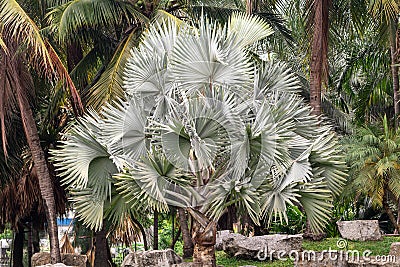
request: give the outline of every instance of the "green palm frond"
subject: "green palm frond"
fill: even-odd
[[[136,42],[136,31],[132,31],[129,35],[120,45],[117,49],[107,68],[101,76],[99,80],[92,86],[89,89],[85,96],[87,100],[87,105],[99,111],[106,102],[111,103],[116,100],[125,98],[125,92],[123,88],[123,74],[126,64],[128,58],[130,54],[131,49],[135,46]]]
[[[148,21],[146,17],[136,10],[130,3],[111,0],[90,0],[88,1],[72,0],[53,9],[48,15],[50,21],[58,31],[58,35],[61,42],[64,43],[75,40],[81,36],[74,34],[81,29],[90,29],[90,28],[99,30],[104,29],[116,29],[121,23],[121,17],[133,23],[136,20],[144,22]]]
[[[58,78],[63,80],[71,94],[73,107],[75,114],[77,115],[83,113],[83,106],[80,97],[70,76],[67,70],[56,52],[49,42],[41,36],[40,29],[15,0],[0,0],[0,22],[3,26],[3,40],[13,40],[18,43],[19,46],[26,46],[30,56],[30,61],[35,65],[37,73],[42,73],[51,79]]]

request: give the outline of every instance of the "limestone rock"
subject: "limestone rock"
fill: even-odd
[[[223,238],[228,236],[228,235],[232,234],[230,230],[222,230],[224,231],[219,231],[217,232],[215,248],[218,251],[222,251],[223,249]]]
[[[329,267],[348,267],[348,263],[347,258],[343,254],[341,255],[342,252],[336,252],[338,251],[328,253],[326,252],[317,252],[307,251],[303,251],[298,254],[294,263],[294,267],[318,267],[322,266]]]
[[[288,257],[290,253],[294,253],[296,251],[300,251],[302,246],[302,235],[282,235],[280,234],[248,237],[238,234],[229,234],[222,238],[224,252],[233,257],[248,259],[260,260],[262,261],[275,259]]]
[[[400,262],[400,242],[395,242],[391,244],[389,255],[395,256],[397,261],[398,259]]]
[[[61,262],[67,266],[80,267],[86,267],[87,256],[85,255],[62,253],[61,256]],[[50,264],[51,260],[50,257],[50,253],[46,252],[38,252],[40,253],[36,253],[32,256],[31,261],[32,267],[44,266],[48,266],[45,264]],[[64,266],[62,265],[53,265],[56,266]]]
[[[161,250],[145,251],[133,252],[128,255],[124,260],[121,267],[145,267],[143,266],[150,267],[171,267],[175,264],[179,264],[182,263],[182,259],[171,249]]]
[[[337,224],[340,233],[343,238],[355,241],[371,241],[382,240],[382,236],[379,227],[378,220],[355,220],[353,221],[338,221]]]

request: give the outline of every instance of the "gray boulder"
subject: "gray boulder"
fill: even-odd
[[[282,235],[280,234],[248,237],[238,234],[230,234],[222,237],[222,244],[224,252],[233,257],[258,260],[263,261],[268,260],[285,258],[296,252],[301,250],[302,244],[302,235]]]
[[[344,252],[333,251],[329,253],[325,252],[302,251],[297,255],[294,264],[295,267],[318,267],[322,266],[329,267],[348,267],[348,263],[347,259],[343,253]]]
[[[382,236],[379,227],[378,220],[355,220],[353,221],[338,221],[337,224],[340,233],[342,237],[349,240],[358,241],[373,241],[382,240]]]
[[[223,249],[223,239],[231,234],[232,234],[230,230],[225,230],[221,231],[218,231],[216,236],[216,240],[215,249],[218,251],[222,251]]]
[[[61,262],[67,266],[82,267],[86,267],[87,256],[85,255],[62,253],[61,256]],[[46,252],[40,252],[34,254],[31,259],[31,263],[32,267],[47,266],[45,265],[50,264],[51,260],[50,257],[50,253]],[[57,266],[63,266],[61,265],[54,265]]]
[[[182,259],[171,249],[161,250],[145,251],[133,252],[128,255],[124,260],[121,266],[122,267],[167,267],[173,266],[173,264],[178,264],[182,263]]]

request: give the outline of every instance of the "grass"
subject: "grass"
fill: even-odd
[[[396,242],[400,242],[400,237],[395,237],[391,236],[389,237],[384,237],[382,241],[347,241],[346,239],[347,244],[346,249],[349,250],[357,250],[360,252],[367,250],[369,250],[373,253],[370,255],[388,255],[390,249],[391,243]],[[303,241],[303,250],[311,250],[318,251],[327,250],[330,248],[333,250],[338,250],[337,241],[338,243],[339,238],[328,238],[321,241]]]
[[[345,249],[350,250],[357,250],[361,253],[366,250],[369,250],[373,253],[370,255],[388,255],[390,250],[391,243],[396,242],[400,242],[400,237],[384,237],[382,241],[347,241]],[[270,261],[260,262],[261,261],[244,260],[230,257],[225,253],[221,251],[216,252],[217,264],[227,267],[235,267],[249,265],[260,267],[270,266],[273,267],[286,267],[293,266],[293,262],[289,260],[283,261],[283,260],[271,262]],[[310,241],[304,240],[302,246],[304,250],[320,251],[327,250],[338,250],[337,242],[340,238],[328,238],[321,241]]]

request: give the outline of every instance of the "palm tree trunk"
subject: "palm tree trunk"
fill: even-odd
[[[398,69],[399,69],[397,65],[398,64],[397,45],[396,39],[397,31],[397,18],[392,24],[391,28],[390,39],[391,64],[392,79],[393,85],[394,116],[395,126],[396,130],[399,125],[398,123],[399,109],[399,101],[398,97],[399,85],[399,78]]]
[[[18,78],[15,78],[17,98],[22,120],[24,130],[37,173],[41,195],[44,201],[50,241],[50,245],[51,263],[53,264],[61,262],[61,258],[59,246],[58,231],[56,220],[56,208],[52,182],[44,152],[41,146],[39,137],[36,125],[30,105],[26,95],[23,91],[22,87]]]
[[[193,234],[192,233],[194,243],[193,262],[195,266],[210,267],[216,267],[215,249],[216,237],[217,223],[207,218],[204,214],[197,210],[189,209],[188,210],[193,218],[193,224],[192,228]]]
[[[107,249],[108,245],[106,235],[106,231],[104,223],[103,222],[103,226],[101,230],[95,233],[95,253],[94,266],[102,266],[107,267],[111,266],[110,262],[108,260]]]
[[[15,234],[13,242],[13,248],[12,261],[13,265],[11,266],[23,266],[23,253],[24,233],[24,229],[22,225],[19,225],[16,233]]]
[[[387,182],[384,184],[383,191],[383,197],[382,201],[383,207],[395,229],[395,231],[399,232],[399,226],[389,205],[389,200],[388,195],[389,191],[388,187]]]
[[[318,1],[315,1],[314,5],[314,30],[313,34],[311,50],[310,73],[310,104],[313,109],[312,113],[316,115],[321,115],[321,89],[323,81],[326,79],[327,71],[327,63],[328,41],[328,16],[329,0],[322,0]]]
[[[182,208],[178,208],[178,212],[179,218],[180,228],[182,232],[183,246],[183,258],[188,258],[192,257],[193,253],[193,249],[194,247],[192,239],[190,233],[187,221],[187,217],[184,209]]]
[[[159,244],[158,239],[158,211],[155,210],[154,213],[154,225],[153,242],[153,248],[154,250],[158,250],[158,242]]]

